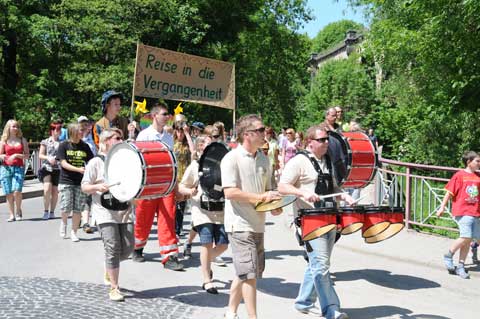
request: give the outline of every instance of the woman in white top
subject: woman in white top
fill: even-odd
[[[82,191],[92,195],[92,214],[98,225],[104,245],[105,259],[105,268],[106,270],[104,278],[105,284],[109,284],[111,288],[109,294],[110,299],[114,301],[124,301],[124,296],[120,293],[118,282],[120,261],[127,259],[129,255],[133,252],[134,244],[133,221],[131,215],[132,206],[130,202],[124,203],[120,203],[108,192],[109,188],[104,178],[104,165],[105,157],[112,146],[122,141],[122,130],[115,128],[103,130],[99,138],[99,151],[98,155],[88,162],[82,181]]]

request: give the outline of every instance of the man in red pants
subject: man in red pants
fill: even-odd
[[[153,223],[155,215],[157,216],[157,232],[163,266],[167,269],[178,271],[182,270],[183,266],[178,259],[178,248],[175,230],[175,200],[174,191],[168,195],[160,198],[144,200],[138,200],[136,208],[135,235],[135,248],[132,261],[141,262],[145,261],[143,254],[143,250],[147,242]],[[162,104],[156,104],[150,111],[153,118],[153,123],[138,134],[136,141],[161,141],[167,145],[170,149],[173,149],[173,136],[164,130],[164,126],[169,118],[169,114],[166,105]]]

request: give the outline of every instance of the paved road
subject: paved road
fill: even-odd
[[[198,246],[194,247],[194,258],[188,262],[186,272],[170,272],[161,266],[153,232],[146,250],[147,262],[141,265],[130,261],[123,262],[120,281],[122,288],[128,290],[129,298],[122,304],[110,302],[107,296],[108,288],[102,285],[103,265],[103,252],[98,233],[90,235],[80,233],[81,242],[75,243],[58,237],[59,219],[42,221],[42,207],[40,198],[24,200],[24,221],[6,224],[7,214],[5,204],[0,204],[0,318],[84,318],[185,318],[222,319],[228,299],[228,289],[233,273],[232,265],[213,268],[217,284],[222,288],[218,296],[210,295],[202,291],[198,257]],[[442,267],[440,256],[451,240],[404,231],[396,237],[376,245],[363,244],[359,233],[343,237],[334,251],[333,276],[344,309],[355,319],[387,318],[462,319],[478,318],[480,290],[479,265],[468,265],[472,279],[464,280],[447,274]],[[297,246],[282,216],[276,217],[269,216],[266,237],[267,261],[265,279],[260,281],[258,298],[259,318],[309,318],[313,316],[296,313],[292,306],[303,275],[304,263],[301,250]],[[241,318],[247,318],[243,304],[239,313]]]

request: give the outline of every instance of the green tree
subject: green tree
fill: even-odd
[[[335,46],[344,40],[346,36],[346,32],[349,30],[355,30],[364,33],[364,27],[362,24],[355,22],[351,20],[341,20],[339,21],[333,22],[327,25],[321,30],[320,30],[312,41],[312,45],[311,50],[313,52],[319,53]]]

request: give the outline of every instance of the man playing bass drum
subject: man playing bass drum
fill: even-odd
[[[308,209],[322,207],[336,207],[336,202],[334,197],[321,199],[320,195],[326,195],[341,192],[335,181],[330,160],[327,154],[328,146],[328,139],[327,126],[323,123],[309,128],[306,135],[306,151],[299,153],[286,164],[281,177],[278,188],[281,194],[290,194],[298,197],[294,207],[297,214],[300,209]],[[337,231],[333,229],[321,236],[305,242],[305,246],[308,257],[308,263],[298,296],[295,301],[295,309],[303,313],[313,312],[316,296],[319,300],[322,314],[326,319],[347,319],[348,315],[340,311],[340,302],[331,281],[329,269],[330,265],[330,259]],[[353,198],[347,194],[342,194],[341,198],[349,204],[354,202]]]

